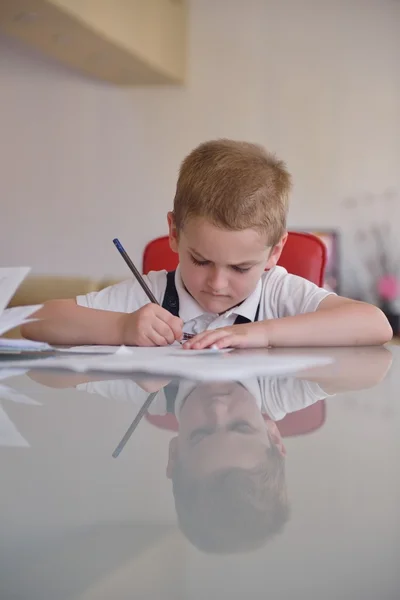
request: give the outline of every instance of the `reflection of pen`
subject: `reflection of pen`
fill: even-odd
[[[159,305],[159,303],[134,264],[120,242],[117,237],[113,241],[114,244],[129,268],[133,274],[151,302]],[[194,334],[183,333],[183,340],[187,340],[193,338]]]
[[[112,454],[112,458],[117,458],[121,452],[131,436],[137,427],[144,415],[158,393],[157,391],[150,394],[138,412],[134,420],[128,429],[118,445]]]

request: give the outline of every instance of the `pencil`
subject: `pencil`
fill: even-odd
[[[159,304],[157,300],[150,289],[147,285],[142,276],[132,261],[120,242],[117,237],[113,241],[114,244],[131,271],[134,275],[146,294],[149,299],[152,303]]]
[[[129,268],[133,274],[151,302],[160,305],[159,303],[134,264],[118,239],[116,237],[113,241],[114,244]],[[183,340],[186,340],[193,338],[195,334],[183,333]]]

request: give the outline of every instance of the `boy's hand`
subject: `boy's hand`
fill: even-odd
[[[123,343],[127,345],[146,346],[166,346],[182,339],[182,333],[183,321],[179,318],[174,316],[159,305],[153,303],[149,303],[134,312],[124,315],[122,327],[122,335]]]
[[[197,335],[183,345],[184,349],[204,349],[212,346],[219,349],[230,347],[237,348],[265,348],[269,346],[266,322],[251,323],[236,325],[205,331]]]

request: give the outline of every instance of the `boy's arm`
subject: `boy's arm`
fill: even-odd
[[[393,332],[384,313],[377,307],[369,304],[329,294],[320,304],[315,312],[277,319],[262,322],[270,346],[345,346],[380,345],[392,340]]]
[[[126,313],[117,312],[87,308],[77,305],[75,298],[74,299],[52,300],[45,303],[43,307],[32,316],[40,320],[23,325],[21,329],[22,335],[29,339],[48,342],[52,344],[78,345],[85,344],[116,345],[121,345],[123,342]]]
[[[66,345],[113,345],[164,346],[182,338],[182,321],[157,304],[149,302],[145,305],[131,313],[120,312],[83,307],[78,305],[74,298],[64,300],[51,300],[32,316],[40,320],[24,325],[21,330],[23,336],[33,340],[45,341],[51,344]]]
[[[223,328],[203,332],[184,344],[184,348],[190,348],[199,349],[214,346],[218,348],[235,347],[239,348],[276,347],[353,346],[382,345],[392,339],[393,332],[384,313],[375,306],[333,295],[329,295],[321,301],[316,311],[302,314]]]

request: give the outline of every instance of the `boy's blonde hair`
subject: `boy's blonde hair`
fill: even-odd
[[[179,526],[186,537],[193,545],[204,552],[223,553],[231,553],[242,552],[259,548],[271,537],[281,531],[289,517],[289,509],[285,481],[284,459],[277,447],[273,445],[267,450],[265,460],[258,466],[251,470],[236,467],[220,470],[202,477],[196,477],[178,461],[174,468],[172,475],[173,490]]]
[[[286,168],[285,163],[266,151],[262,146],[250,143],[225,139],[204,142],[193,150],[184,160],[180,169],[174,202],[174,211],[175,221],[178,232],[183,228],[186,221],[193,217],[203,217],[218,227],[235,231],[252,228],[267,234],[268,245],[272,246],[278,243],[286,229],[286,221],[291,183],[291,178]]]

